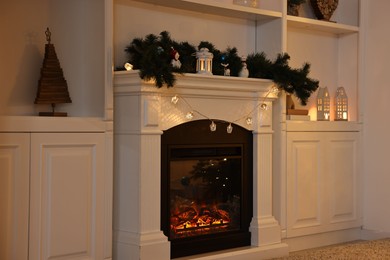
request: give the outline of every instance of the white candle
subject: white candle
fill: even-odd
[[[347,117],[347,112],[343,112],[343,119],[345,119],[346,121]]]

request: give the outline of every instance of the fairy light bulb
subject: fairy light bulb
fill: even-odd
[[[124,66],[127,71],[129,71],[133,69],[133,65],[129,63],[125,63]]]
[[[215,123],[214,122],[213,120],[210,125],[210,131],[214,132],[215,130],[216,132],[216,127],[217,127]]]
[[[253,120],[252,117],[247,117],[246,120],[247,125],[252,125],[253,124]]]
[[[171,98],[171,103],[175,105],[178,103],[179,99],[177,95],[175,95],[175,96]]]
[[[263,103],[260,105],[260,108],[263,110],[268,110],[268,108],[267,104]]]
[[[186,115],[186,118],[190,120],[193,119],[194,115],[192,111],[190,113],[189,111]]]
[[[227,133],[231,134],[233,130],[233,128],[231,124],[230,122],[227,128]]]
[[[270,92],[274,94],[274,95],[278,95],[279,93],[279,88],[275,86],[273,86]]]

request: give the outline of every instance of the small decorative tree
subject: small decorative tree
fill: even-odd
[[[300,5],[306,2],[306,0],[288,0],[287,3],[287,14],[290,15],[298,16],[298,12]]]

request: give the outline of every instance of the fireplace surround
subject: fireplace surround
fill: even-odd
[[[114,79],[114,165],[115,169],[114,188],[114,227],[113,255],[115,259],[162,259],[171,259],[171,243],[162,228],[161,186],[162,182],[161,148],[163,132],[188,122],[207,119],[209,125],[215,122],[217,129],[229,131],[229,125],[234,133],[239,126],[252,132],[253,157],[252,184],[252,212],[249,225],[250,245],[226,250],[209,252],[207,256],[201,255],[192,256],[191,259],[259,259],[288,255],[288,246],[281,242],[281,232],[279,224],[272,212],[272,103],[278,97],[273,93],[269,93],[274,84],[268,80],[189,74],[177,75],[176,85],[172,88],[156,88],[153,81],[141,81],[137,71],[115,72]],[[172,101],[173,96],[180,97],[176,105]],[[191,120],[186,116],[189,112],[194,116]],[[247,118],[251,118],[249,125]]]

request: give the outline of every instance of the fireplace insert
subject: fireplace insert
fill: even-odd
[[[237,247],[250,245],[250,237],[249,226],[252,216],[252,132],[236,125],[233,126],[233,132],[229,134],[223,124],[215,131],[210,131],[210,120],[199,120],[180,125],[165,131],[162,136],[161,151],[162,158],[161,205],[161,228],[171,243],[171,254],[172,258]]]

